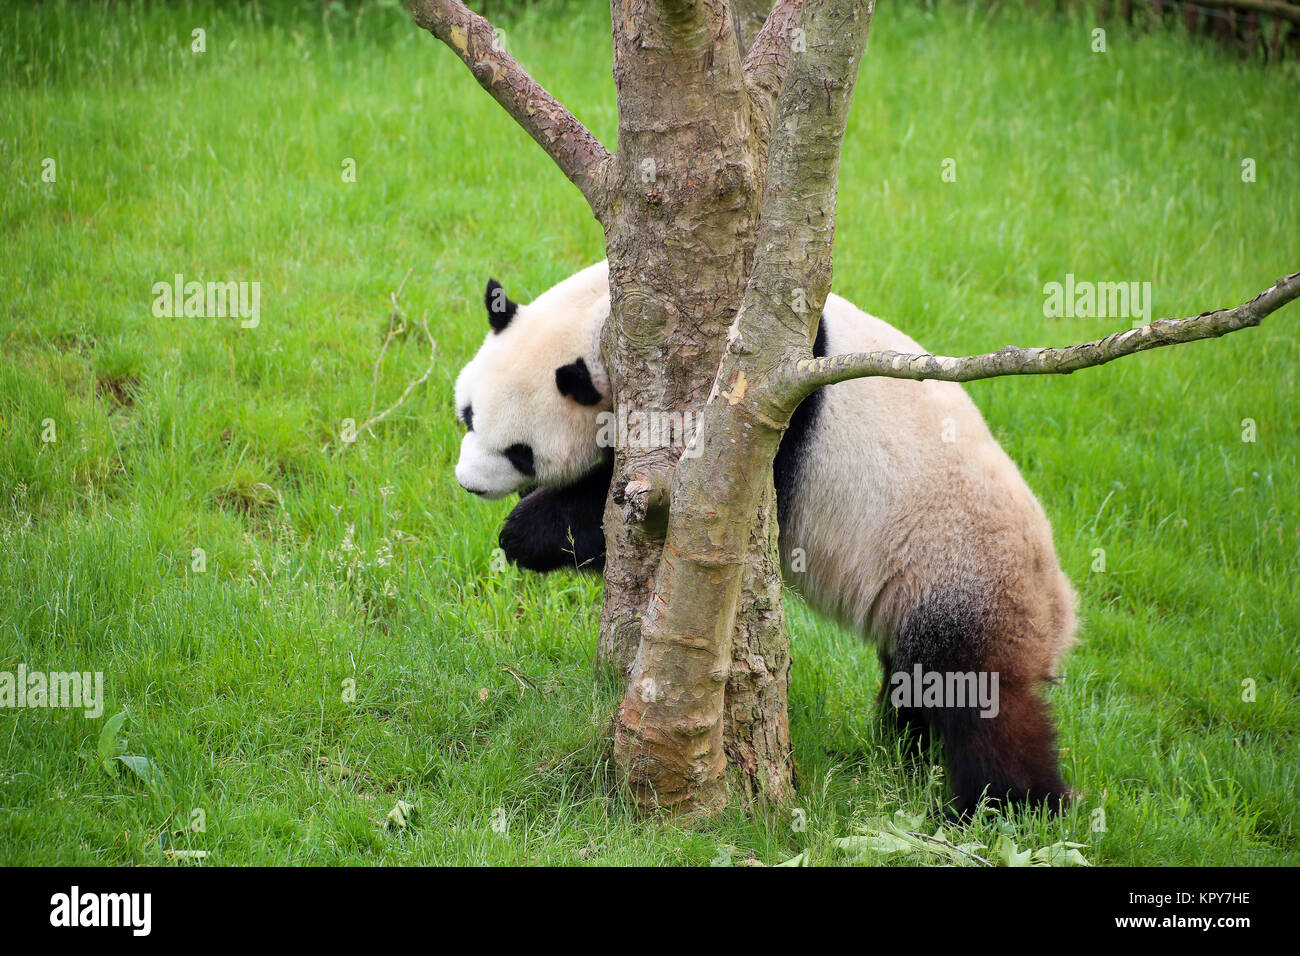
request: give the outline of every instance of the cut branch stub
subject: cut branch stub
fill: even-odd
[[[668,486],[642,473],[635,473],[614,490],[615,502],[622,507],[624,522],[629,525],[640,525],[649,530],[656,528],[660,530],[666,525],[669,496]]]

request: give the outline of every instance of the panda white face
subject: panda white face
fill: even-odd
[[[607,383],[598,359],[596,337],[609,305],[603,264],[600,277],[587,276],[591,268],[549,291],[531,305],[522,306],[510,301],[495,280],[488,283],[485,299],[492,329],[480,350],[460,374],[455,385],[456,413],[466,428],[455,473],[461,487],[484,498],[497,499],[533,485],[558,486],[574,483],[599,462],[602,452],[597,443],[599,412],[609,408]]]

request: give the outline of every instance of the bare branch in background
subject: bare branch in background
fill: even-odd
[[[1196,6],[1243,11],[1251,11],[1265,13],[1296,24],[1300,24],[1300,5],[1282,0],[1195,0]]]
[[[430,346],[429,362],[424,372],[408,384],[397,401],[377,414],[375,409],[378,379],[381,365],[392,341],[406,332],[408,328],[408,317],[399,304],[400,297],[414,267],[407,272],[396,291],[390,293],[391,308],[388,332],[374,364],[372,376],[372,397],[369,417],[356,428],[359,435],[363,430],[375,438],[372,426],[383,420],[403,404],[412,392],[429,378],[436,365],[437,344],[428,326],[427,319],[423,318],[414,321],[424,332]],[[337,454],[347,450],[354,442],[346,441],[340,445]]]
[[[469,68],[477,81],[547,153],[566,176],[584,195],[597,218],[601,219],[607,198],[606,180],[612,161],[611,154],[571,112],[528,74],[505,50],[491,24],[484,18],[466,8],[459,0],[412,0],[412,12],[415,22],[449,46]]]
[[[414,267],[410,267],[395,292],[390,292],[390,298],[392,305],[389,320],[389,328],[383,344],[374,364],[372,375],[372,396],[369,415],[374,416],[377,399],[378,380],[381,366],[387,351],[392,341],[398,336],[405,333],[407,329],[406,315],[401,309],[398,302],[411,273]]]
[[[773,7],[773,0],[728,0],[737,25],[737,32],[742,54],[750,49]]]

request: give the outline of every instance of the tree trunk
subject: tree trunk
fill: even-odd
[[[616,404],[630,413],[696,414],[707,399],[753,260],[765,138],[753,130],[751,98],[744,80],[742,46],[726,9],[642,2],[614,3],[614,67],[620,115],[615,214],[605,227],[613,307],[603,346]],[[740,663],[730,680],[732,749],[747,792],[784,796],[790,785],[785,699],[789,654],[781,607],[775,521],[765,513],[758,530],[739,552],[755,602],[740,622],[740,637],[732,642],[730,617],[715,617],[703,624],[728,651],[734,645]],[[605,600],[598,648],[600,669],[627,677],[644,636],[644,623],[663,556],[663,526],[626,520],[622,493],[628,478],[665,488],[684,448],[675,446],[652,448],[624,447],[617,450],[613,491],[606,512],[607,558]],[[692,779],[668,772],[638,788],[649,805],[670,806],[695,789]],[[650,703],[683,693],[672,674],[634,684],[634,696]],[[720,732],[711,756],[713,784],[699,806],[721,806],[724,756]],[[626,736],[615,752],[637,780],[648,756]],[[705,722],[722,727],[723,695],[709,693]],[[723,665],[710,679],[726,683],[729,670]]]
[[[744,295],[730,299],[725,345],[700,422],[697,454],[683,457],[672,473],[638,473],[636,479],[649,486],[648,500],[668,500],[667,538],[641,629],[641,638],[615,728],[615,757],[641,804],[683,812],[707,811],[725,802],[727,752],[731,755],[748,792],[782,799],[792,787],[785,709],[789,648],[781,602],[771,466],[782,434],[796,405],[771,389],[773,372],[792,356],[810,356],[809,349],[830,282],[834,197],[840,144],[871,16],[865,3],[806,1],[800,26],[804,35],[776,104],[764,189],[763,218]],[[624,489],[624,519],[651,518],[628,506]]]
[[[738,42],[729,24],[683,5],[682,16],[668,17],[654,0],[610,4],[614,21],[614,74],[618,90],[619,144],[614,177],[613,217],[605,225],[613,313],[604,333],[603,348],[615,403],[626,413],[680,413],[698,408],[706,396],[748,271],[757,201],[755,158],[744,128],[723,118],[747,111]],[[598,648],[602,668],[625,673],[640,642],[640,621],[648,603],[663,540],[652,532],[626,523],[612,498],[606,513],[607,560],[605,602]],[[669,475],[683,449],[624,447],[616,450],[615,475]]]
[[[617,410],[679,415],[700,410],[709,393],[752,266],[772,112],[792,51],[802,0],[780,0],[747,53],[729,3],[682,0],[638,0],[611,4],[619,114],[619,148],[613,156],[497,44],[490,24],[455,0],[413,0],[414,19],[454,50],[482,84],[550,156],[587,199],[606,234],[612,305],[603,345]],[[726,601],[702,614],[701,626],[722,656],[711,669],[707,692],[664,672],[654,689],[641,685],[646,698],[671,698],[709,728],[706,781],[692,770],[676,778],[642,771],[658,763],[625,734],[615,749],[646,806],[681,805],[680,809],[722,805],[723,729],[745,793],[784,797],[791,781],[785,700],[790,655],[781,607],[770,458],[737,527],[745,530],[729,559],[738,573],[726,581]],[[643,499],[625,496],[629,478],[641,489],[668,489],[682,446],[642,447],[630,444],[617,450],[615,477],[606,510],[606,595],[598,645],[598,669],[627,676],[637,651],[645,646],[645,621],[655,619],[651,600],[664,569],[663,521],[636,511]],[[732,673],[728,659],[734,648],[737,664]],[[741,593],[746,610],[736,614]]]

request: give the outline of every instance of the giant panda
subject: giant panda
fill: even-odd
[[[981,802],[1061,807],[1069,795],[1059,771],[1054,726],[1041,690],[1057,677],[1062,657],[1075,640],[1075,593],[1060,568],[1044,511],[959,384],[866,378],[823,387],[797,408],[773,462],[784,578],[811,606],[876,643],[886,678],[880,694],[909,738],[937,734],[944,748],[957,815],[968,815]],[[499,536],[507,558],[527,569],[547,571],[566,566],[599,571],[603,564],[602,516],[612,476],[612,450],[599,446],[599,415],[612,409],[599,343],[609,308],[607,263],[598,263],[561,282],[528,305],[515,304],[493,280],[484,295],[491,330],[454,385],[457,414],[466,428],[455,473],[462,488],[488,499],[522,493]],[[857,351],[924,352],[911,338],[832,293],[826,301],[812,352],[818,357]],[[969,674],[997,692],[994,706],[972,699]],[[948,696],[938,693],[933,675],[950,683]]]

